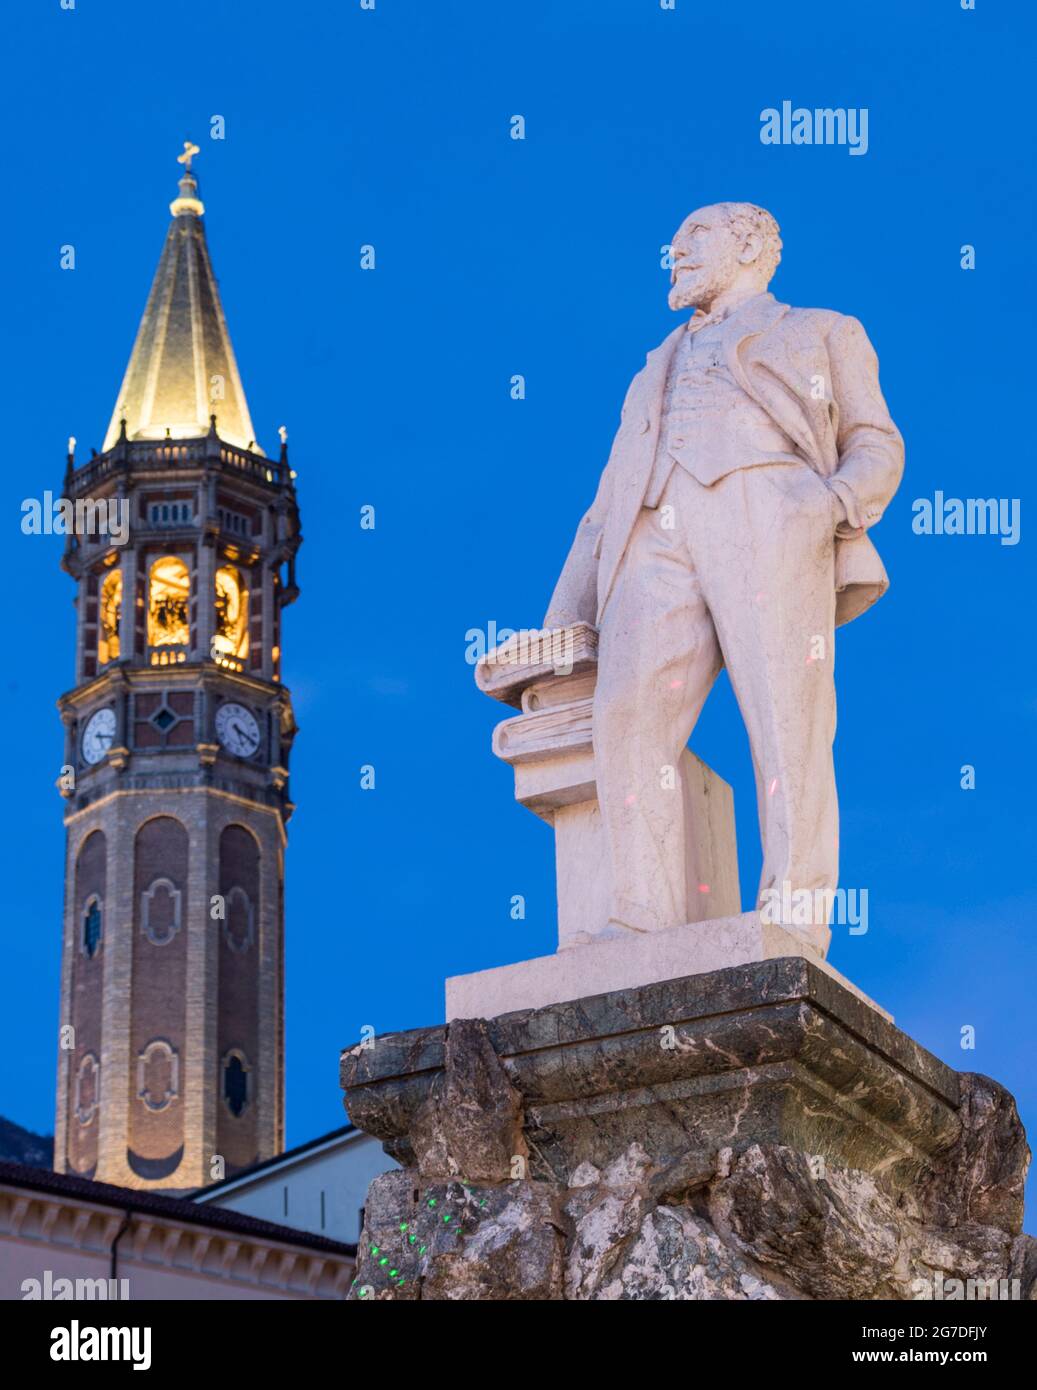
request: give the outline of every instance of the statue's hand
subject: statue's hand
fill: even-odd
[[[599,628],[594,620],[596,615],[592,613],[588,615],[558,610],[552,610],[545,616],[542,631],[555,631],[579,625],[583,625],[591,628],[596,632]]]

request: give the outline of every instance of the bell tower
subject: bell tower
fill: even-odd
[[[283,897],[290,749],[296,729],[289,692],[281,682],[281,612],[298,595],[293,564],[302,536],[284,429],[278,458],[267,457],[256,441],[207,248],[201,201],[191,163],[199,149],[187,142],[170,226],[101,454],[77,464],[71,440],[62,496],[75,520],[61,563],[77,584],[75,686],[58,701],[66,737],[62,776],[67,842],[55,1154],[56,1169],[136,1188],[191,1189],[283,1150]]]

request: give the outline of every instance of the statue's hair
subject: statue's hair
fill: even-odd
[[[761,237],[763,244],[756,264],[768,284],[781,260],[782,243],[777,222],[771,214],[759,206],[742,202],[724,202],[715,205],[723,214],[728,225],[737,236],[744,237],[754,232]]]

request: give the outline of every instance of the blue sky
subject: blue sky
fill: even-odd
[[[380,1032],[442,1021],[444,977],[551,951],[555,933],[551,832],[513,801],[511,774],[488,749],[499,709],[477,692],[465,654],[468,629],[538,623],[580,513],[592,497],[630,377],[672,325],[659,251],[688,210],[722,198],[758,201],[779,218],[786,249],[773,289],[781,299],[858,315],[880,353],[884,392],[908,445],[905,482],[874,537],[893,580],[888,597],[838,638],[842,882],[869,890],[869,933],[836,932],[830,959],[949,1065],[990,1074],[1013,1090],[1034,1129],[1035,884],[1033,550],[1028,532],[1032,444],[1019,427],[1031,386],[1034,209],[1028,12],[887,0],[787,4],[586,0],[504,4],[379,0],[373,14],[354,3],[78,3],[72,12],[52,1],[8,14],[5,353],[9,651],[2,682],[9,796],[1,1113],[38,1130],[52,1130],[62,891],[61,732],[53,701],[73,681],[73,586],[59,568],[60,539],[20,535],[20,500],[60,486],[67,435],[99,448],[167,226],[182,140],[195,138],[209,241],[254,422],[268,452],[287,423],[303,516],[302,599],[287,613],[283,664],[298,716],[287,880],[288,1140],[293,1144],[342,1122],[336,1055],[368,1024]],[[710,698],[692,747],[735,786],[743,896],[753,894],[760,861],[748,745],[725,678]],[[911,502],[935,493],[1022,499],[1022,541],[912,534]],[[869,109],[869,150],[760,144],[760,111],[782,103]],[[76,245],[76,270],[59,269],[59,246]],[[377,270],[359,270],[363,243],[376,246]],[[527,400],[509,398],[512,374],[526,376]],[[977,269],[960,269],[962,244],[976,245]],[[526,117],[526,141],[508,137],[513,114]],[[376,506],[376,530],[360,530],[362,505]],[[976,766],[976,790],[960,789],[962,765]],[[225,117],[226,140],[209,139],[211,116]],[[365,763],[376,766],[376,790],[359,789]],[[509,900],[521,893],[528,917],[512,921]],[[962,1027],[976,1028],[975,1051],[960,1049]]]

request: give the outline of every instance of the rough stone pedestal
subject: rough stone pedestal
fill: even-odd
[[[376,1178],[369,1191],[353,1296],[385,1299],[904,1299],[968,1295],[1034,1297],[1037,1241],[1020,1235],[1023,1184],[1030,1155],[1012,1097],[992,1080],[951,1070],[812,963],[797,955],[524,1011],[381,1037],[342,1054],[341,1077],[351,1120],[377,1137],[404,1168]]]

